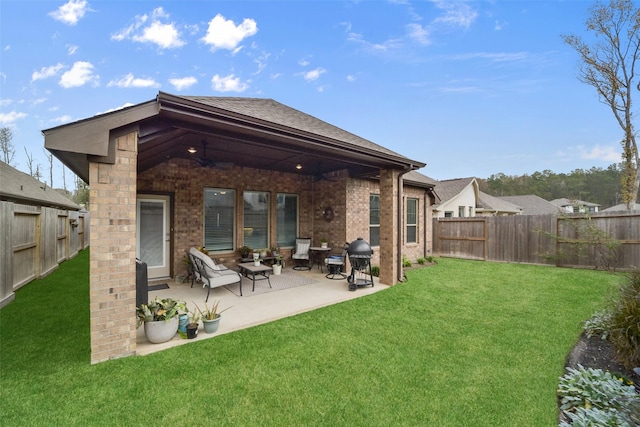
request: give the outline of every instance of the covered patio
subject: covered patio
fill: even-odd
[[[150,278],[169,281],[185,272],[185,249],[203,245],[213,257],[231,269],[239,262],[238,249],[245,244],[257,249],[277,247],[285,259],[290,259],[296,237],[309,237],[315,247],[325,238],[334,253],[339,253],[343,245],[358,238],[375,239],[372,264],[380,266],[380,284],[393,285],[402,278],[402,253],[406,249],[415,257],[426,255],[434,183],[417,180],[403,182],[403,176],[426,165],[404,156],[271,99],[218,97],[178,96],[160,92],[154,100],[44,131],[46,148],[90,185],[91,270],[90,275],[92,363],[139,353],[135,324],[136,256],[150,263]],[[412,244],[405,245],[404,210],[405,194],[412,199]],[[157,222],[156,215],[160,218],[160,232],[149,238],[146,226]],[[151,244],[156,246],[150,256],[145,250]]]
[[[322,273],[315,265],[310,271],[298,272],[288,267],[283,270],[283,275],[291,275],[302,276],[313,282],[285,289],[262,293],[251,291],[251,281],[246,278],[243,279],[243,296],[238,296],[225,287],[212,288],[209,298],[209,307],[213,301],[220,301],[220,309],[231,308],[223,313],[219,330],[212,334],[205,333],[201,323],[196,339],[183,339],[178,333],[170,341],[159,344],[149,343],[145,337],[143,327],[138,328],[136,338],[138,355],[143,355],[205,339],[209,339],[227,333],[251,327],[345,301],[365,296],[388,288],[389,286],[378,283],[377,277],[373,287],[359,287],[354,293],[348,290],[347,280],[332,280],[325,277],[327,272],[326,267]],[[149,301],[156,297],[164,298],[168,297],[186,302],[189,309],[194,309],[196,304],[203,309],[207,292],[198,282],[191,287],[191,281],[169,281],[169,288],[149,292]],[[261,281],[256,287],[269,287],[265,281]]]

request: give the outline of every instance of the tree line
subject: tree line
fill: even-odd
[[[569,173],[555,173],[549,170],[534,173],[530,175],[506,175],[502,173],[494,174],[486,179],[478,179],[480,190],[488,194],[495,196],[528,195],[536,195],[548,201],[561,198],[565,198],[585,201],[600,204],[602,209],[623,203],[621,192],[621,180],[624,173],[624,166],[620,164],[613,164],[606,168],[594,167],[588,170],[576,169]]]

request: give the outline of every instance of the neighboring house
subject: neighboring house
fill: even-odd
[[[362,236],[374,247],[373,263],[380,266],[380,283],[394,285],[402,276],[402,253],[408,251],[417,258],[429,252],[431,206],[436,200],[433,180],[411,172],[426,166],[422,161],[413,160],[273,100],[252,98],[177,96],[161,92],[154,100],[43,131],[46,148],[90,186],[91,218],[90,286],[92,363],[135,354],[135,258],[140,255],[148,265],[150,278],[173,277],[184,272],[183,256],[190,246],[202,245],[227,264],[237,261],[237,249],[250,237],[253,248],[277,245],[286,257],[292,250],[296,236],[311,237],[315,246],[325,237],[338,253],[344,244]]]
[[[80,207],[57,191],[27,174],[19,171],[0,160],[0,238],[2,242],[0,246],[0,308],[14,300],[16,290],[36,278],[44,276],[56,269],[59,263],[73,256],[81,249],[85,247],[84,219],[86,212],[80,212]]]
[[[599,204],[578,200],[574,200],[565,198],[561,198],[550,201],[550,203],[559,208],[561,212],[568,213],[597,213],[600,206]]]
[[[629,212],[627,204],[622,203],[624,204],[619,204],[602,210],[599,212]],[[632,207],[631,211],[634,212],[639,212],[640,210],[640,203],[635,203]]]
[[[517,215],[522,214],[522,208],[503,199],[492,196],[481,191],[479,191],[479,200],[476,209],[476,216],[496,216]]]
[[[476,178],[474,177],[437,181],[435,190],[441,201],[433,206],[433,214],[435,218],[464,217],[474,217],[476,214],[476,207],[478,206],[479,194],[479,187]]]
[[[559,213],[558,207],[546,200],[536,195],[518,195],[516,196],[500,196],[499,198],[517,206],[522,209],[521,210],[522,215],[545,215],[552,214],[554,215]]]

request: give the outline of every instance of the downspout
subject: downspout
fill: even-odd
[[[398,193],[397,208],[398,212],[397,219],[398,225],[397,223],[398,239],[397,246],[398,256],[396,260],[397,264],[399,277],[398,278],[398,282],[403,282],[404,278],[403,267],[402,262],[403,234],[403,176],[410,171],[414,169],[410,166],[398,175]]]

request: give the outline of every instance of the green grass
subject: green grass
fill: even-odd
[[[445,259],[439,259],[437,265],[408,272],[409,281],[376,294],[267,324],[141,357],[130,357],[90,366],[88,275],[88,250],[61,265],[56,272],[19,290],[15,301],[0,311],[0,425],[133,426],[144,425],[344,425],[355,426],[422,425],[445,426],[557,426],[556,391],[566,355],[580,334],[582,322],[603,305],[607,295],[620,281],[619,277],[604,272]]]

